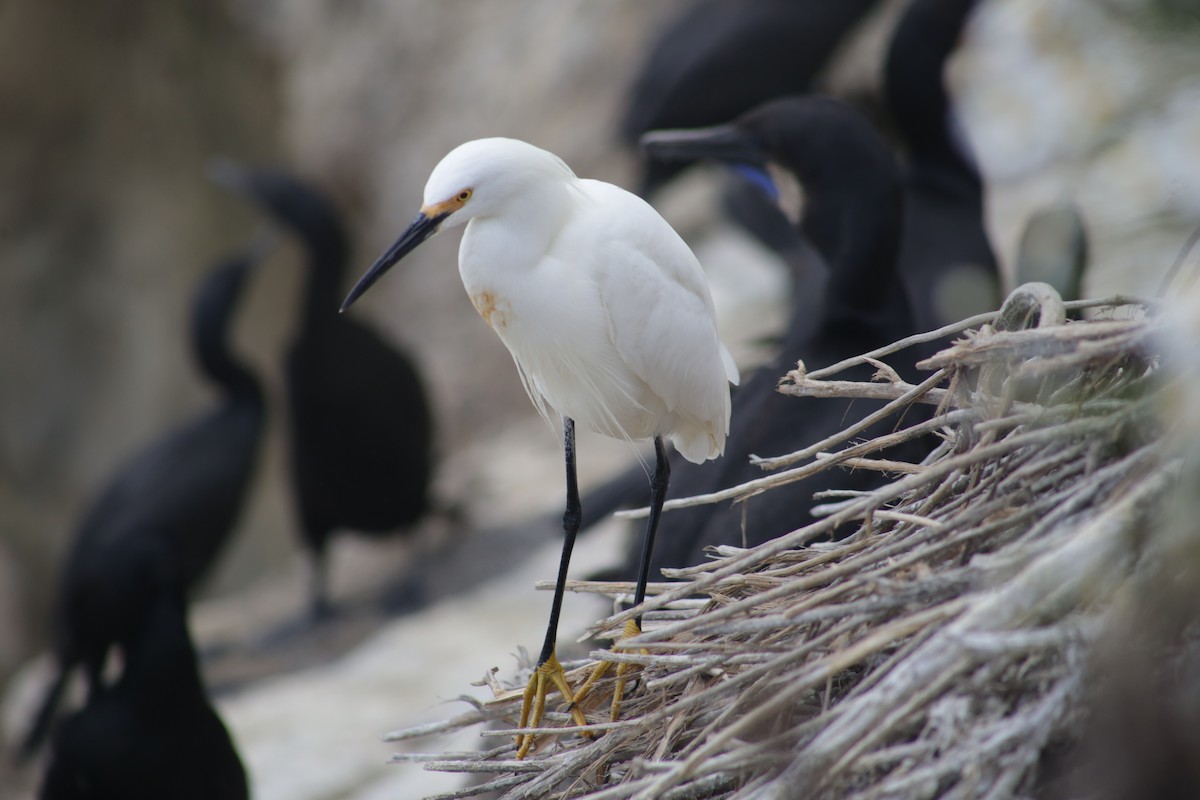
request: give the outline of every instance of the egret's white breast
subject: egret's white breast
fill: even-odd
[[[509,227],[494,219],[472,219],[460,246],[459,264],[462,281],[478,312],[503,341],[516,362],[531,398],[543,413],[567,416],[596,432],[620,438],[644,438],[658,433],[666,408],[621,358],[611,336],[609,317],[599,299],[593,264],[589,265],[583,253],[576,258],[567,258],[571,243],[562,236],[551,237],[538,252],[528,236],[513,243]]]

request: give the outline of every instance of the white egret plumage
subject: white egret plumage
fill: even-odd
[[[368,271],[345,299],[343,310],[401,258],[440,229],[466,224],[459,252],[459,273],[476,309],[510,350],[531,400],[548,419],[552,412],[562,417],[567,480],[563,551],[545,644],[526,691],[520,728],[538,726],[550,684],[559,687],[578,723],[587,723],[555,654],[556,629],[570,557],[581,517],[575,474],[574,429],[576,421],[600,433],[624,439],[654,438],[657,468],[651,481],[653,512],[648,522],[635,603],[644,600],[650,554],[669,475],[664,439],[669,439],[687,460],[697,463],[721,456],[729,426],[731,382],[737,384],[738,372],[728,351],[719,339],[711,296],[698,260],[675,231],[644,200],[609,183],[578,178],[558,156],[516,139],[490,138],[466,142],[453,150],[432,170],[419,214],[392,247]],[[533,736],[518,737],[518,758],[527,754]],[[619,705],[622,680],[619,676],[613,709]]]

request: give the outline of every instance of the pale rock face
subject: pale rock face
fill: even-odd
[[[1200,98],[1193,78],[1200,70],[1199,28],[1155,16],[1152,3],[1141,0],[1105,3],[1071,0],[1047,4],[1034,0],[1004,0],[982,4],[968,31],[967,45],[951,63],[951,83],[959,100],[960,117],[988,182],[988,211],[994,242],[1005,263],[1010,263],[1026,218],[1040,205],[1071,197],[1080,205],[1089,235],[1090,264],[1084,292],[1095,296],[1121,292],[1151,294],[1176,257],[1196,218],[1200,197]]]

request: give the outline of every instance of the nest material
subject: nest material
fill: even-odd
[[[882,469],[898,477],[873,493],[832,497],[817,522],[753,549],[721,548],[708,563],[670,573],[671,582],[652,584],[646,604],[600,621],[591,633],[615,639],[626,619],[644,611],[644,634],[591,657],[640,665],[640,686],[626,699],[618,722],[607,723],[607,707],[586,709],[599,737],[583,738],[565,714],[548,714],[536,753],[514,761],[512,741],[521,692],[507,691],[452,720],[390,735],[396,741],[481,723],[503,726],[483,733],[494,749],[470,754],[401,754],[396,759],[425,761],[429,769],[491,774],[489,779],[445,798],[496,791],[504,798],[566,797],[617,798],[903,797],[1000,798],[1032,794],[1039,779],[1039,760],[1078,723],[1085,663],[1119,587],[1129,580],[1147,544],[1149,521],[1178,476],[1180,459],[1156,412],[1160,378],[1154,347],[1161,323],[1143,301],[1121,299],[1066,304],[1067,308],[1100,307],[1092,319],[1062,324],[1061,304],[1034,291],[1017,291],[998,315],[984,315],[809,374],[800,366],[780,383],[784,394],[890,400],[883,410],[800,452],[760,462],[774,473],[719,494],[672,503],[743,501],[824,468]],[[910,357],[913,346],[965,331],[965,336],[921,364],[934,373],[917,387],[905,383],[880,359]],[[940,443],[920,465],[872,459],[875,452],[902,439],[933,435]],[[837,382],[841,369],[864,360],[879,365],[878,383]],[[856,442],[858,432],[885,416],[896,420],[893,434]],[[620,596],[632,585],[577,582],[569,589]],[[858,519],[859,532],[838,542],[822,541],[836,528]]]

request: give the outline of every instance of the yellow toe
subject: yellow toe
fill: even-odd
[[[544,714],[547,694],[552,685],[558,689],[567,703],[574,720],[578,725],[588,725],[586,718],[576,702],[576,698],[567,681],[564,669],[553,651],[549,658],[538,666],[530,678],[523,695],[521,715],[518,728],[538,728]],[[531,732],[516,736],[517,760],[523,759],[531,749],[535,738]]]

